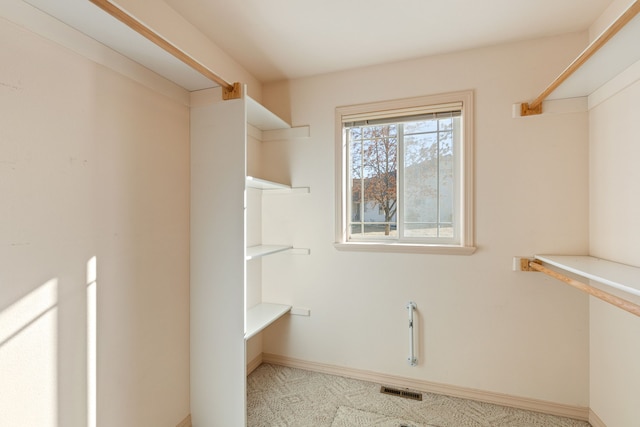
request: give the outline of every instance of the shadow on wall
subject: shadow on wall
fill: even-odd
[[[76,295],[61,295],[60,278],[51,278],[15,302],[5,301],[6,295],[0,294],[0,306],[6,307],[0,311],[0,398],[0,412],[3,424],[19,426],[56,427],[72,424],[96,427],[96,311],[97,261],[94,255],[86,264],[86,286],[82,286],[85,296],[84,301]],[[86,332],[81,336],[74,337],[72,343],[61,343],[62,338],[68,339],[68,333],[62,330],[67,322],[62,319],[77,319],[79,313],[86,320],[81,327]],[[73,401],[71,405],[81,405],[83,410],[70,410],[64,401],[77,396],[68,392],[67,386],[77,388],[78,381],[68,381],[69,377],[85,377],[84,390],[79,391],[82,395],[81,401]],[[69,358],[67,347],[75,349],[75,354],[70,357],[74,363],[74,372],[69,372],[68,365],[62,360]],[[4,282],[2,288],[6,291],[11,284]],[[85,420],[78,420],[78,414],[85,414]]]

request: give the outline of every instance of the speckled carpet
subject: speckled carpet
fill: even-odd
[[[417,427],[431,427],[424,424],[420,424],[396,418],[389,417],[374,413],[348,407],[340,406],[332,423],[331,427]]]
[[[469,427],[590,427],[587,422],[543,414],[469,400],[423,392],[423,401],[418,401],[382,394],[379,384],[264,363],[248,376],[247,425],[253,427]]]

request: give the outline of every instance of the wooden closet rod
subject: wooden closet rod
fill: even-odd
[[[640,305],[616,296],[584,283],[547,268],[542,265],[539,261],[533,261],[527,260],[527,266],[529,270],[534,270],[548,275],[567,284],[615,306],[635,315],[640,317]]]
[[[113,3],[109,0],[88,0],[132,29],[189,66],[222,87],[223,91],[223,99],[233,99],[241,97],[241,84],[236,82],[232,84],[226,81],[206,66],[172,43],[131,15],[119,6]]]
[[[582,52],[560,75],[547,86],[535,100],[530,103],[525,103],[521,104],[521,116],[536,115],[542,113],[542,102],[557,88],[590,58],[640,12],[640,1],[636,0],[632,5]]]

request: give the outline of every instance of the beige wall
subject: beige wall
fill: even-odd
[[[311,137],[308,141],[263,143],[263,171],[267,179],[290,178],[293,185],[311,186],[311,195],[264,202],[263,241],[291,241],[294,245],[311,248],[311,256],[273,257],[263,262],[263,300],[286,302],[311,309],[311,317],[292,316],[274,325],[265,333],[264,352],[305,360],[585,407],[589,405],[588,386],[588,298],[541,276],[511,272],[512,256],[542,253],[586,253],[588,249],[588,178],[587,113],[542,116],[525,119],[512,119],[511,104],[530,100],[584,48],[588,35],[580,34],[488,48],[267,85],[262,89],[266,106],[284,117],[291,116],[293,125],[311,125]],[[334,114],[337,106],[468,89],[476,91],[476,232],[478,251],[470,256],[341,252],[334,249]],[[405,304],[410,300],[417,302],[419,317],[419,366],[411,367],[406,363],[408,348]]]
[[[636,73],[635,83],[596,106],[589,112],[590,132],[590,253],[595,256],[640,267],[640,248],[638,242],[640,238],[640,167],[640,147],[638,143],[640,107],[637,102],[640,97],[640,73]],[[610,427],[623,427],[637,425],[640,414],[638,399],[640,395],[640,339],[640,319],[632,315],[598,300],[592,300],[590,317],[591,377],[591,409]]]
[[[0,241],[0,411],[4,423],[23,426],[87,426],[87,409],[91,401],[88,370],[87,313],[87,263],[95,257],[97,264],[97,426],[174,426],[189,413],[189,225],[189,113],[188,108],[0,18]]]

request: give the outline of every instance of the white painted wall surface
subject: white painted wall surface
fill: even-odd
[[[189,413],[189,108],[0,18],[0,233],[0,425],[85,427],[94,425],[88,419],[90,397],[87,339],[87,300],[88,262],[95,256],[97,267],[97,426],[173,427]]]
[[[511,105],[531,99],[583,49],[588,35],[579,34],[481,49],[267,85],[263,89],[265,105],[280,116],[290,117],[293,125],[311,125],[310,140],[263,144],[263,172],[267,180],[290,179],[293,186],[311,186],[311,194],[303,198],[270,199],[263,201],[263,241],[278,239],[311,249],[311,255],[271,257],[263,262],[263,299],[311,308],[311,317],[289,316],[264,333],[264,352],[310,361],[579,406],[588,407],[588,298],[539,275],[511,272],[511,257],[539,253],[586,253],[588,249],[588,156],[587,113],[512,119]],[[476,93],[476,253],[468,256],[341,252],[334,248],[335,110],[336,106],[471,89]],[[418,367],[407,366],[408,344],[405,304],[411,299],[418,304]]]
[[[592,255],[635,266],[640,266],[640,200],[639,196],[640,184],[640,148],[639,139],[640,131],[638,98],[640,100],[640,74],[634,84],[595,107],[589,112],[590,134],[590,251]],[[640,318],[594,299],[591,303],[590,324],[591,369],[591,409],[610,427],[623,427],[637,425],[640,414],[638,399],[640,395],[640,339]]]
[[[125,10],[143,22],[159,34],[212,70],[219,76],[229,83],[240,82],[247,85],[247,92],[253,99],[260,100],[262,87],[259,81],[242,67],[230,56],[181,15],[163,1],[151,0],[120,0],[116,2]]]
[[[589,29],[589,39],[592,41],[605,31],[609,26],[633,4],[637,0],[612,0],[610,5],[605,10],[592,24]]]

